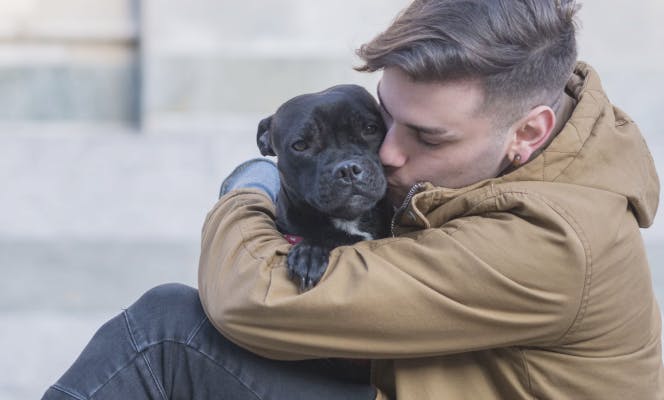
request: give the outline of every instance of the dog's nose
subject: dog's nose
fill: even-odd
[[[338,164],[334,171],[334,175],[336,178],[349,183],[361,179],[363,174],[363,170],[361,166],[356,162],[349,161]]]

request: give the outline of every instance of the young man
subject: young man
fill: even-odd
[[[190,398],[205,398],[207,387],[218,388],[220,398],[361,398],[436,399],[656,399],[664,396],[660,317],[639,228],[651,225],[658,204],[659,186],[652,159],[634,122],[608,102],[593,68],[576,62],[573,1],[533,0],[416,0],[386,31],[359,50],[366,71],[383,71],[378,91],[388,132],[379,154],[388,175],[390,199],[396,207],[393,237],[334,249],[325,275],[315,288],[301,295],[286,273],[285,256],[290,246],[274,226],[274,195],[279,187],[275,171],[269,164],[257,162],[227,178],[229,191],[209,214],[203,229],[199,284],[203,315],[191,289],[171,286],[154,290],[99,334],[127,353],[119,362],[102,373],[94,362],[95,350],[85,351],[78,363],[46,396],[66,393],[88,399],[76,387],[87,365],[99,387],[147,387],[162,398],[179,398],[172,393],[188,393]],[[371,359],[371,387],[320,368],[326,358]],[[221,395],[234,384],[255,397]],[[210,324],[235,344],[265,358],[255,357],[216,335]],[[195,365],[204,358],[208,369]],[[313,361],[281,362],[267,359]]]

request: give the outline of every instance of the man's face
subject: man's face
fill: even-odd
[[[402,202],[408,190],[417,182],[428,181],[435,185],[450,188],[460,188],[496,176],[509,164],[506,155],[513,136],[506,128],[502,133],[492,126],[490,117],[479,111],[483,103],[483,91],[479,83],[472,81],[436,83],[414,82],[398,68],[386,68],[378,87],[378,95],[388,131],[379,153],[387,175],[389,184],[388,197],[394,206]]]

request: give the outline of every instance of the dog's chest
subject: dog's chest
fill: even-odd
[[[360,223],[360,219],[352,220],[346,220],[333,218],[332,220],[334,227],[352,236],[359,236],[366,240],[373,240],[375,236],[371,233],[363,230],[362,231]]]

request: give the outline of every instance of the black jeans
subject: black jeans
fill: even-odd
[[[101,327],[73,365],[58,382],[47,390],[43,399],[121,399],[138,400],[149,399],[172,400],[215,399],[229,400],[244,399],[374,399],[377,392],[368,383],[368,371],[345,361],[325,359],[289,362],[264,359],[227,341],[210,323],[202,310],[197,290],[181,284],[169,284],[157,287],[145,293],[136,303]]]

